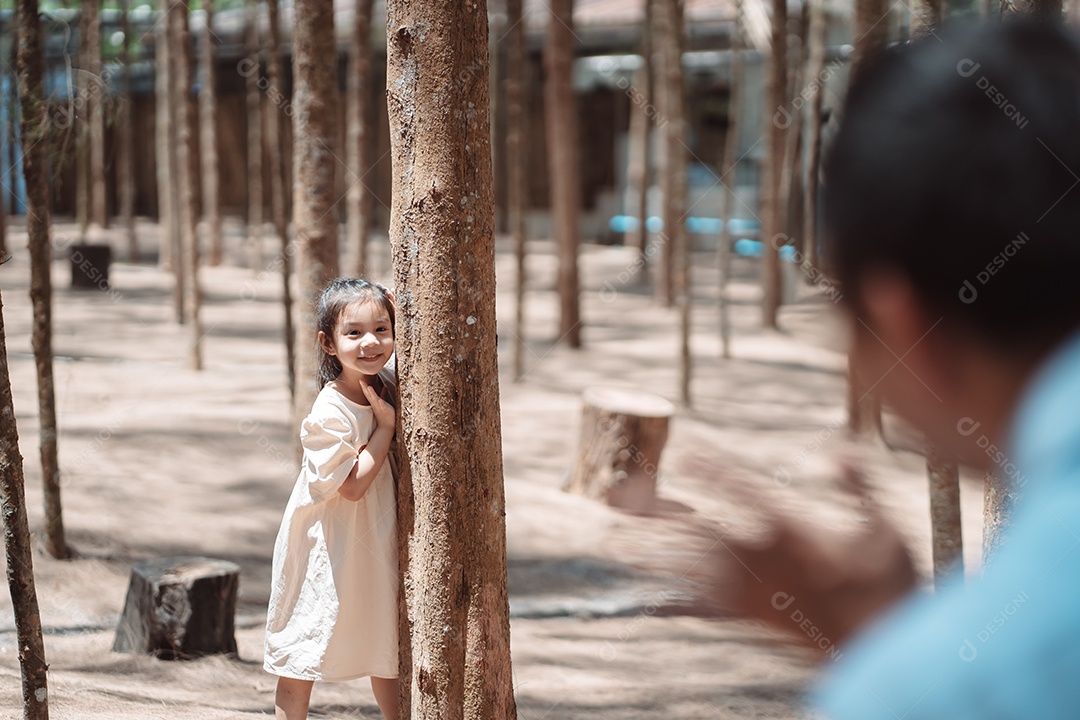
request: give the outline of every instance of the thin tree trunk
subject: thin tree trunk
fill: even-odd
[[[849,431],[854,437],[870,439],[880,437],[882,433],[881,412],[880,398],[874,389],[873,391],[860,376],[855,366],[853,354],[849,353],[848,362],[847,402]]]
[[[404,0],[390,0],[388,7],[388,99],[394,187],[390,230],[399,303],[397,354],[400,385],[401,458],[410,460],[413,475],[399,485],[399,517],[403,536],[401,565],[408,627],[401,648],[402,678],[409,678],[401,717],[428,720],[514,720],[516,716],[510,659],[503,486],[496,343],[494,209],[488,104],[487,16],[483,1],[474,6],[446,0],[417,4]]]
[[[982,563],[984,569],[991,564],[1000,546],[1005,540],[1013,511],[1019,495],[1009,478],[1005,478],[993,472],[988,472],[985,477],[984,490],[983,559]]]
[[[47,665],[43,643],[42,630],[34,580],[32,542],[27,519],[23,466],[13,405],[2,306],[0,298],[0,409],[6,420],[0,424],[0,510],[3,520],[8,585],[14,613],[21,677],[23,720],[48,720],[48,708]],[[20,43],[27,43],[35,57],[41,58],[41,42],[36,0],[20,0],[17,6],[20,17]],[[28,28],[25,17],[32,16],[32,27]]]
[[[371,24],[373,0],[357,0],[354,5],[355,19],[350,45],[347,89],[348,111],[346,142],[346,165],[350,172],[346,174],[347,192],[347,241],[354,258],[352,274],[358,277],[364,276],[367,270],[367,246],[370,223],[371,203],[366,178],[370,164],[368,122],[371,91]]]
[[[95,24],[95,9],[99,0],[91,0],[79,8],[79,42],[76,62],[78,67],[75,76],[75,112],[72,120],[75,133],[75,208],[76,222],[79,228],[80,241],[85,241],[89,225],[91,200],[89,108],[91,87],[90,60],[91,39],[95,32],[91,25]]]
[[[810,102],[805,105],[807,117],[805,118],[807,157],[807,166],[803,189],[803,264],[807,277],[814,277],[817,264],[818,228],[818,199],[820,183],[822,118],[824,92],[825,52],[826,48],[827,16],[824,0],[810,0],[810,25],[808,31],[808,55],[807,74],[815,88]]]
[[[527,240],[525,220],[525,186],[526,158],[524,138],[525,117],[523,103],[525,83],[525,68],[526,58],[522,0],[507,0],[507,85],[506,89],[507,105],[507,125],[508,215],[510,230],[514,240],[516,269],[513,375],[515,381],[520,381],[524,377],[525,351],[525,319],[526,259]]]
[[[200,49],[200,61],[201,77],[199,97],[200,141],[203,211],[206,224],[210,251],[209,264],[215,266],[221,264],[223,252],[222,225],[220,206],[218,154],[216,124],[217,102],[215,56],[215,44],[216,36],[212,29],[215,11],[214,0],[202,0],[205,14],[205,28]]]
[[[297,271],[299,286],[296,339],[296,386],[294,410],[295,426],[307,414],[317,393],[315,371],[315,303],[325,284],[338,275],[338,219],[332,209],[338,198],[334,196],[338,112],[336,47],[325,39],[333,35],[333,0],[301,0],[295,4],[293,72],[295,83],[293,114],[295,183],[294,188],[294,215],[297,249]]]
[[[552,0],[544,55],[545,71],[544,87],[550,198],[559,257],[558,286],[560,306],[559,340],[567,342],[572,349],[581,347],[580,288],[578,267],[580,206],[581,202],[580,145],[576,104],[572,83],[573,46],[574,36],[572,22],[574,0]]]
[[[140,255],[135,227],[134,203],[135,199],[134,164],[134,133],[129,130],[133,127],[133,101],[131,71],[130,39],[131,33],[129,11],[130,0],[120,0],[120,15],[121,31],[124,37],[121,47],[120,57],[123,95],[119,125],[123,130],[117,133],[119,149],[117,174],[121,223],[125,231],[127,243],[127,258],[129,263],[139,263]]]
[[[728,289],[731,267],[731,224],[736,204],[737,170],[740,131],[744,105],[744,64],[742,34],[743,12],[743,0],[736,0],[734,24],[730,48],[731,56],[731,77],[729,90],[728,123],[725,138],[724,157],[721,178],[724,188],[724,202],[723,223],[718,244],[719,288],[719,320],[722,357],[728,360],[731,356],[731,330]]]
[[[1060,20],[1063,12],[1063,0],[1001,0],[1000,11],[1003,19],[1010,16],[1038,16]]]
[[[867,59],[885,48],[888,38],[889,23],[887,18],[890,8],[883,0],[856,0],[855,11],[855,48],[850,72],[852,79],[860,73]],[[875,389],[865,383],[856,370],[853,356],[849,352],[848,369],[848,428],[854,436],[868,439],[881,437],[882,430],[880,397]]]
[[[783,157],[781,158],[780,179],[778,190],[778,232],[790,238],[798,224],[798,202],[801,198],[801,147],[803,113],[796,110],[794,100],[803,91],[806,60],[806,39],[809,16],[809,7],[805,3],[797,19],[799,45],[794,53],[789,47],[789,81],[786,95]],[[781,303],[783,302],[783,273],[781,273]]]
[[[658,83],[658,97],[662,120],[659,124],[663,131],[664,159],[660,178],[663,197],[663,253],[666,258],[661,269],[661,285],[665,287],[668,299],[676,301],[679,307],[680,329],[680,395],[684,405],[691,405],[690,391],[691,377],[690,329],[691,294],[689,268],[689,237],[684,228],[687,188],[686,179],[688,158],[685,142],[685,94],[682,67],[684,40],[683,17],[683,0],[656,0],[653,17],[656,22],[657,43],[662,57],[657,69],[662,82]]]
[[[155,26],[155,141],[158,206],[158,218],[161,231],[161,239],[159,251],[159,264],[165,270],[173,269],[173,231],[175,215],[172,200],[172,185],[175,174],[173,155],[172,118],[170,112],[170,88],[171,66],[168,35],[168,18],[172,0],[159,0],[159,19]],[[178,295],[179,288],[174,286],[174,308],[177,321],[182,320],[182,296]]]
[[[765,125],[762,132],[765,149],[761,187],[762,273],[761,277],[763,321],[765,328],[778,328],[778,316],[782,292],[782,280],[779,263],[778,239],[784,231],[787,209],[782,205],[781,176],[786,133],[786,124],[777,120],[777,114],[787,107],[787,13],[786,0],[772,0],[771,47],[767,68],[768,77],[763,117]]]
[[[45,99],[43,42],[36,0],[18,0],[19,21],[18,60],[20,106],[22,110],[21,134],[23,171],[26,188],[26,219],[31,265],[30,295],[33,309],[32,342],[38,381],[39,445],[45,503],[46,549],[55,558],[71,557],[66,541],[62,516],[60,472],[58,460],[52,341],[52,304],[49,187],[49,175],[46,137],[49,125]]]
[[[629,131],[629,149],[627,195],[633,205],[629,212],[637,218],[637,222],[630,234],[629,245],[637,249],[640,281],[647,285],[649,280],[648,257],[648,189],[650,184],[652,159],[650,149],[654,115],[657,111],[655,104],[655,88],[652,58],[653,52],[653,0],[644,0],[643,14],[644,18],[641,30],[641,51],[642,64],[635,76],[635,95],[631,98],[636,109],[632,107]]]
[[[280,244],[280,254],[278,260],[281,274],[284,323],[284,338],[290,397],[295,399],[295,369],[294,332],[292,318],[292,297],[291,284],[293,247],[289,241],[283,161],[284,155],[281,134],[281,116],[288,101],[284,88],[280,46],[280,21],[278,0],[267,0],[268,16],[268,51],[267,72],[270,91],[276,106],[269,111],[267,117],[267,130],[271,146],[268,158],[271,180],[271,216]]]
[[[258,86],[261,72],[257,22],[259,0],[247,0],[244,33],[244,50],[248,68],[245,76],[247,123],[247,227],[249,263],[253,270],[258,271],[263,266],[262,249],[263,203],[262,166],[262,95]]]
[[[938,452],[937,448],[928,443],[926,450],[926,463],[929,482],[930,512],[931,516],[933,568],[935,587],[940,590],[944,582],[956,572],[962,573],[964,568],[961,523],[959,474],[957,464],[953,459]]]
[[[200,251],[196,228],[197,204],[194,184],[198,173],[198,160],[194,145],[194,131],[196,124],[196,108],[191,96],[192,63],[188,5],[179,2],[173,9],[177,14],[175,26],[176,44],[177,79],[174,96],[175,118],[177,125],[177,178],[182,245],[182,258],[185,296],[184,300],[185,316],[190,328],[190,337],[188,349],[190,370],[202,370],[201,338],[202,334],[200,317],[201,293],[198,278]]]
[[[90,204],[89,219],[91,223],[99,228],[108,228],[108,220],[104,163],[104,144],[105,132],[104,109],[107,87],[102,77],[102,49],[100,33],[100,18],[101,0],[84,0],[82,6],[90,15],[88,26],[89,31],[86,37],[89,79],[91,90],[88,98],[90,131],[89,138],[89,200]]]

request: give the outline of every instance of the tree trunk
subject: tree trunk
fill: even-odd
[[[26,190],[26,219],[31,265],[30,295],[33,309],[32,342],[38,381],[39,445],[44,491],[47,552],[55,558],[68,558],[70,553],[66,542],[62,517],[60,471],[58,463],[57,436],[52,343],[52,309],[49,179],[46,137],[49,125],[45,96],[43,48],[37,2],[33,0],[20,0],[18,4],[20,30],[18,52],[19,95],[22,114],[21,123],[22,159]]]
[[[574,0],[552,0],[544,54],[545,73],[544,88],[550,197],[559,258],[558,287],[560,306],[559,341],[565,340],[573,349],[581,347],[580,286],[578,268],[580,206],[581,202],[580,145],[576,104],[572,82],[573,46],[574,36],[572,21]]]
[[[945,581],[955,572],[963,573],[964,568],[961,523],[959,474],[957,463],[949,457],[940,454],[934,446],[928,443],[926,449],[926,463],[929,481],[930,511],[931,515],[933,567],[935,587],[940,589]]]
[[[808,53],[807,75],[816,86],[810,102],[805,105],[807,117],[805,118],[807,157],[807,166],[803,189],[803,265],[808,278],[816,276],[818,236],[818,199],[820,183],[822,115],[825,90],[824,86],[827,16],[824,0],[811,0],[810,11],[810,25],[808,31]]]
[[[990,565],[1006,536],[1014,508],[1019,496],[1009,479],[989,471],[985,476],[984,493],[983,560],[983,569]]]
[[[684,228],[687,188],[687,158],[685,118],[685,95],[682,69],[683,37],[683,0],[657,0],[652,16],[656,22],[656,35],[660,58],[657,69],[662,82],[658,83],[658,102],[662,120],[659,124],[663,131],[664,161],[660,169],[660,179],[663,198],[663,211],[661,286],[666,302],[678,302],[680,322],[680,396],[685,405],[690,406],[691,357],[690,348],[690,313],[689,238]]]
[[[134,134],[129,131],[117,133],[119,152],[117,171],[121,223],[124,229],[127,242],[127,260],[131,263],[140,263],[140,255],[135,227],[134,201],[135,197],[134,164]],[[123,98],[120,107],[119,127],[129,129],[133,127],[133,102],[131,70],[129,0],[120,0],[120,26],[124,39],[121,45],[120,56]]]
[[[887,18],[890,8],[883,0],[856,0],[855,11],[855,49],[850,72],[852,79],[860,72],[867,58],[884,49],[887,43],[889,23]],[[856,371],[853,358],[849,352],[848,371],[848,428],[855,437],[869,438],[881,437],[882,431],[880,398],[875,388],[868,386]]]
[[[855,437],[869,439],[881,437],[882,431],[880,398],[875,389],[868,386],[860,376],[855,364],[853,355],[849,352],[848,361],[847,403],[849,432]]]
[[[210,251],[209,264],[215,266],[221,263],[223,254],[222,225],[220,205],[218,150],[217,143],[216,120],[217,97],[216,93],[215,44],[216,35],[213,31],[214,10],[214,0],[203,0],[205,27],[200,48],[200,63],[201,77],[199,97],[200,145],[202,184],[203,213],[206,223]]]
[[[89,106],[89,221],[100,229],[108,226],[108,217],[106,205],[106,189],[104,165],[104,136],[105,132],[104,107],[107,94],[107,87],[102,76],[102,52],[100,32],[100,16],[101,0],[84,0],[81,5],[84,11],[89,13],[88,32],[86,37],[89,80],[92,89],[87,99]]]
[[[326,41],[333,28],[333,0],[301,0],[295,4],[293,72],[295,83],[293,113],[295,182],[294,187],[294,216],[297,250],[297,271],[299,286],[296,339],[296,388],[294,410],[295,426],[308,413],[317,393],[315,363],[316,332],[315,303],[326,284],[338,275],[338,219],[332,208],[338,199],[334,193],[337,129],[337,57],[335,45]]]
[[[1000,9],[1002,18],[1013,16],[1022,16],[1031,15],[1060,20],[1063,12],[1063,0],[1001,0]]]
[[[177,15],[173,31],[176,35],[174,59],[177,65],[175,92],[173,97],[176,110],[174,116],[177,127],[177,178],[182,246],[181,258],[184,281],[184,314],[190,328],[190,339],[188,349],[190,370],[202,370],[202,355],[201,346],[202,330],[200,318],[201,292],[198,277],[200,251],[196,227],[197,204],[194,185],[198,172],[198,159],[194,148],[195,108],[191,96],[191,84],[192,68],[188,5],[178,2],[172,9]]]
[[[653,0],[644,0],[643,5],[644,20],[641,29],[641,52],[642,64],[635,76],[635,95],[631,98],[636,108],[632,108],[629,132],[629,148],[627,194],[628,203],[632,202],[629,213],[637,218],[637,223],[631,232],[628,245],[638,250],[639,277],[641,282],[647,284],[649,279],[648,258],[648,193],[651,163],[650,142],[653,126],[653,115],[658,111],[654,105],[655,89],[652,58],[653,50]]]
[[[14,613],[22,684],[23,720],[48,720],[47,668],[33,570],[33,551],[26,510],[23,464],[14,414],[1,299],[0,301],[0,409],[6,420],[0,424],[0,510],[2,510],[8,585]],[[42,48],[36,0],[21,0],[18,4],[20,46],[29,45],[28,50],[40,62]],[[29,24],[26,20],[27,16],[34,18]]]
[[[284,157],[281,135],[281,115],[288,100],[284,87],[280,48],[280,21],[278,0],[267,0],[268,16],[268,54],[267,69],[269,88],[276,105],[267,115],[267,127],[271,148],[268,155],[271,183],[271,216],[280,244],[278,263],[282,280],[282,293],[284,321],[284,340],[290,397],[295,399],[295,376],[296,364],[294,346],[294,331],[292,319],[292,297],[291,284],[293,247],[289,241],[283,161]]]
[[[368,123],[371,92],[371,25],[373,0],[358,0],[354,3],[355,21],[350,41],[347,89],[348,104],[346,144],[347,186],[347,240],[350,252],[355,254],[351,273],[357,277],[363,277],[367,270],[367,245],[371,212],[370,194],[366,180],[370,164]]]
[[[168,33],[168,19],[171,0],[159,0],[159,18],[154,28],[155,58],[155,144],[158,205],[158,217],[161,233],[159,252],[159,263],[164,270],[173,269],[173,235],[176,215],[172,201],[172,186],[175,173],[173,153],[174,145],[172,118],[170,112],[170,88],[171,66]],[[179,288],[174,286],[174,308],[177,321],[182,318],[182,296],[178,294]]]
[[[247,233],[250,267],[257,272],[262,268],[263,187],[262,182],[262,95],[258,86],[261,75],[260,52],[257,21],[259,0],[247,0],[244,31],[244,52],[246,59],[245,79],[247,124]],[[336,146],[336,142],[332,142],[328,147]]]
[[[916,0],[910,8],[909,29],[909,36],[912,41],[918,40],[936,31],[944,22],[948,14],[948,0]]]
[[[401,650],[405,718],[432,720],[515,720],[510,656],[502,462],[496,340],[494,214],[488,98],[487,14],[485,4],[440,0],[419,4],[404,0],[390,0],[388,7],[388,102],[394,187],[390,232],[399,305],[396,346],[400,384],[402,459],[409,459],[413,475],[399,482],[399,517],[403,538],[401,563],[407,626]]]
[[[771,47],[767,65],[767,88],[765,96],[763,139],[765,148],[761,184],[761,238],[763,249],[761,272],[763,320],[765,328],[778,328],[778,316],[782,292],[782,280],[780,269],[779,246],[785,226],[786,208],[782,206],[781,176],[787,124],[778,118],[780,111],[787,111],[787,13],[786,0],[772,0]]]
[[[888,17],[892,8],[883,0],[855,0],[855,40],[850,72],[852,81],[862,69],[865,59],[884,49],[887,45],[890,23]]]
[[[794,100],[802,91],[805,83],[806,49],[806,39],[809,16],[809,7],[804,3],[799,15],[795,20],[798,27],[797,34],[790,35],[799,41],[797,47],[788,49],[789,64],[788,87],[785,97],[785,110],[783,116],[784,143],[779,178],[777,212],[777,233],[782,233],[785,238],[791,238],[798,226],[801,195],[802,119],[804,114],[796,110]],[[783,271],[781,271],[780,304],[784,301]],[[780,247],[787,242],[778,240],[774,243]]]
[[[725,137],[724,157],[721,178],[724,188],[724,199],[723,224],[718,244],[719,290],[719,320],[722,358],[731,358],[731,328],[729,312],[730,302],[728,292],[731,264],[731,223],[736,205],[737,169],[740,131],[744,105],[744,64],[742,34],[743,14],[743,0],[736,0],[734,24],[730,48],[731,56],[731,76],[729,87],[728,122]]]
[[[525,115],[523,106],[526,56],[522,5],[524,0],[507,0],[507,85],[506,89],[507,107],[507,138],[506,157],[508,173],[508,219],[515,249],[516,271],[513,376],[515,381],[520,381],[525,373],[525,315],[526,263],[525,186],[526,158],[524,138]]]
[[[79,11],[77,66],[74,83],[75,99],[75,109],[71,119],[75,140],[75,216],[79,231],[80,242],[85,242],[89,224],[91,194],[90,179],[89,98],[91,85],[89,40],[94,31],[90,26],[94,21],[94,8],[97,2],[87,2]]]

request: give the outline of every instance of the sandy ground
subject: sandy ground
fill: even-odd
[[[741,259],[735,267],[733,360],[718,358],[715,257],[703,252],[694,257],[694,405],[679,410],[659,473],[663,512],[650,518],[626,515],[560,490],[577,446],[581,390],[592,385],[618,385],[678,398],[676,312],[657,306],[640,286],[631,250],[589,245],[582,251],[584,350],[556,346],[555,260],[550,242],[530,243],[526,376],[519,384],[510,378],[514,277],[509,245],[501,239],[498,261],[502,407],[515,685],[521,719],[800,718],[802,697],[815,672],[810,657],[784,639],[739,620],[702,618],[678,610],[687,583],[648,569],[641,556],[691,550],[680,529],[689,517],[738,533],[755,531],[754,514],[730,498],[721,480],[681,474],[680,459],[703,452],[726,474],[742,475],[790,511],[842,530],[859,525],[834,484],[836,455],[850,450],[843,436],[844,340],[829,298],[800,283],[797,301],[782,310],[782,333],[759,329],[755,261]],[[282,343],[279,278],[273,271],[248,269],[237,226],[231,225],[228,263],[203,270],[205,370],[186,369],[189,329],[171,322],[170,277],[153,265],[113,264],[109,292],[72,290],[63,253],[54,265],[56,378],[65,525],[78,559],[59,563],[38,550],[34,564],[47,645],[52,717],[83,720],[124,717],[186,719],[244,718],[272,713],[273,679],[261,671],[261,648],[273,539],[295,475]],[[239,658],[170,663],[110,651],[132,564],[148,557],[199,553],[232,560],[242,567],[238,622]],[[31,526],[41,531],[42,505],[25,234],[15,227],[9,240],[15,258],[0,269],[15,405],[25,465]],[[908,537],[924,577],[930,568],[928,503],[922,457],[909,433],[890,422],[889,444],[861,448],[880,499]],[[321,718],[379,717],[366,681],[317,686],[311,716]],[[0,718],[17,717],[20,696],[10,598],[0,592]],[[966,557],[969,568],[979,563],[981,496],[977,482],[963,487]],[[385,242],[373,242],[374,276],[389,279]],[[140,225],[140,242],[149,250],[156,242],[157,227]],[[62,246],[74,236],[73,226],[60,223],[53,233]]]

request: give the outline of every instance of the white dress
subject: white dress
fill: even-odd
[[[372,408],[351,401],[330,387],[323,387],[302,427],[303,462],[275,543],[265,643],[264,669],[275,675],[306,680],[346,680],[366,676],[393,678],[398,676],[398,597],[396,497],[389,461],[385,462],[364,496],[356,502],[345,499],[336,491],[351,471],[360,448],[367,443],[376,426]]]

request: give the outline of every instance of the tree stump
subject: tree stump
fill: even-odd
[[[604,501],[610,506],[636,513],[650,513],[656,505],[656,478],[661,452],[667,440],[670,419],[675,409],[672,403],[661,397],[647,393],[610,388],[588,388],[583,395],[583,409],[578,456],[567,486],[569,491]]]
[[[237,650],[234,631],[234,622],[240,567],[231,562],[203,557],[172,557],[143,562],[133,567],[124,609],[117,628],[113,652],[150,653],[162,659],[186,659],[212,654],[235,654]]]

